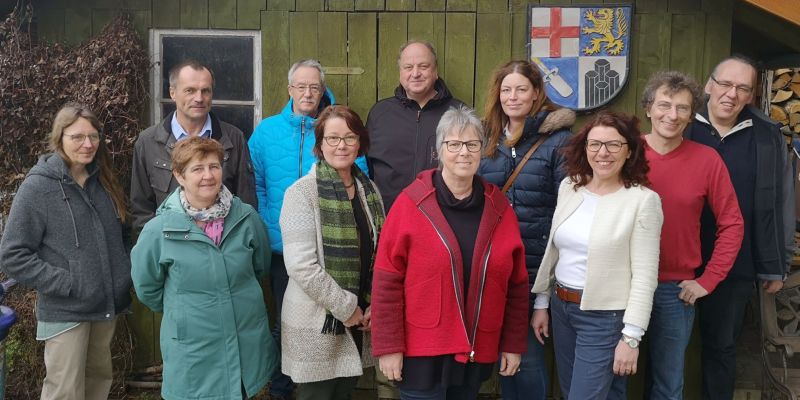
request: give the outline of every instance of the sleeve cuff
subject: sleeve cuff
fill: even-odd
[[[549,294],[537,293],[536,296],[534,303],[534,309],[545,309],[549,308],[549,304],[550,298]]]
[[[633,338],[640,341],[644,335],[645,331],[644,329],[632,324],[626,323],[622,331],[622,334]]]
[[[782,281],[786,280],[784,275],[772,274],[757,274],[757,278],[762,281]]]

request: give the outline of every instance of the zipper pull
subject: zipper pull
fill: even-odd
[[[516,152],[515,147],[512,147],[511,150],[512,158],[516,159]]]
[[[476,351],[472,350],[469,355],[469,361],[471,362],[475,362],[474,358],[475,352]]]
[[[417,116],[416,121],[417,123],[421,120],[420,119],[421,110],[419,110],[417,112]]]

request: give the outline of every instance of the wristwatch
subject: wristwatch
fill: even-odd
[[[640,341],[640,340],[634,338],[627,335],[623,334],[621,340],[623,342],[629,346],[630,347],[634,349],[638,348]]]

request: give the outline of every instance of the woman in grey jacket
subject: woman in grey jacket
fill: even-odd
[[[37,291],[37,340],[45,340],[45,375],[41,399],[107,399],[112,382],[112,368],[110,346],[117,315],[126,310],[130,303],[130,259],[123,238],[123,223],[127,220],[124,194],[113,173],[107,149],[101,133],[101,124],[95,115],[82,105],[68,104],[56,114],[49,140],[51,154],[44,155],[30,171],[15,196],[0,247],[0,264],[5,273]]]

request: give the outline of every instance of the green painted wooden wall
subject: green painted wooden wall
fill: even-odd
[[[326,66],[363,68],[361,75],[328,75],[327,82],[339,102],[349,104],[364,118],[377,100],[391,95],[397,84],[396,56],[399,46],[408,39],[424,39],[433,43],[439,54],[439,72],[457,97],[481,110],[485,99],[487,82],[493,69],[506,60],[526,57],[527,27],[526,5],[540,1],[512,0],[37,0],[34,4],[41,39],[74,45],[96,33],[119,12],[129,12],[145,44],[149,28],[224,29],[260,29],[262,33],[263,116],[278,113],[287,101],[286,72],[293,61],[304,57],[316,57]],[[734,0],[634,0],[635,7],[629,76],[622,93],[610,104],[612,108],[645,116],[638,105],[647,77],[660,69],[678,69],[700,78],[707,76],[715,63],[730,52],[733,6]],[[158,319],[137,306],[133,325],[140,344],[136,352],[136,364],[142,365],[161,358],[156,344],[159,327]],[[696,336],[690,345],[687,362],[693,366],[687,374],[687,388],[699,388],[699,347]],[[542,5],[620,4],[622,0],[542,0]],[[641,382],[634,384],[633,392],[641,391]]]

